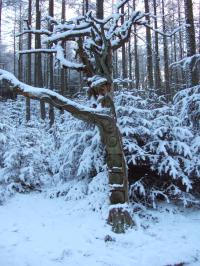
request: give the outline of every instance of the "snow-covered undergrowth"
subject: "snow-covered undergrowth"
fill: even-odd
[[[131,183],[130,191],[130,195],[133,200],[141,203],[155,207],[157,200],[165,200],[168,202],[172,199],[178,199],[182,201],[184,205],[200,203],[196,198],[200,193],[200,143],[199,139],[200,95],[200,87],[180,91],[175,97],[173,104],[167,105],[162,98],[152,93],[150,98],[145,99],[141,96],[143,92],[127,91],[118,92],[116,96],[118,119],[119,126],[123,135],[124,148],[129,166],[129,179]]]
[[[17,102],[10,101],[6,102],[0,102],[2,113],[0,119],[0,201],[3,202],[9,196],[17,192],[28,192],[32,190],[40,191],[48,189],[50,197],[64,196],[68,199],[79,198],[83,198],[89,194],[91,198],[91,204],[92,208],[101,208],[101,202],[106,203],[106,197],[102,199],[101,192],[108,193],[107,177],[102,147],[98,130],[94,126],[88,125],[73,118],[70,114],[66,113],[62,115],[56,110],[56,121],[53,127],[49,129],[49,121],[42,122],[39,118],[38,102],[31,102],[32,106],[32,115],[31,120],[27,125],[24,120],[25,116],[24,104],[24,100],[20,98]]]
[[[104,157],[104,153],[99,134],[98,129],[73,118],[69,113],[62,115],[56,110],[56,124],[49,130],[48,121],[42,122],[39,118],[39,104],[32,101],[32,118],[28,126],[24,121],[24,100],[20,98],[15,102],[0,102],[2,112],[0,118],[0,201],[2,202],[10,195],[16,192],[27,192],[33,190],[48,190],[50,197],[64,196],[68,200],[89,197],[89,201],[93,209],[101,209],[108,197],[107,177]],[[123,136],[123,143],[129,169],[130,189],[130,198],[135,202],[155,207],[157,200],[164,200],[168,202],[172,199],[180,200],[185,204],[197,204],[200,188],[200,150],[199,121],[200,109],[199,104],[200,92],[198,87],[181,91],[175,96],[174,104],[168,105],[164,102],[162,97],[152,94],[147,100],[143,96],[144,92],[122,90],[115,94],[116,109],[118,116],[118,123]]]

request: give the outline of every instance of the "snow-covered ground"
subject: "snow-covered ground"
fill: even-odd
[[[83,199],[65,201],[63,197],[50,199],[43,193],[23,195],[18,194],[10,199],[4,205],[0,206],[0,266],[55,266],[59,265],[70,266],[122,266],[157,266],[174,265],[183,262],[187,265],[200,265],[200,210],[185,209],[184,211],[179,208],[168,205],[163,206],[155,211],[149,211],[143,212],[144,216],[135,214],[135,219],[137,226],[123,234],[119,235],[112,233],[110,228],[105,221],[106,212],[95,212],[88,208],[87,198]],[[104,241],[107,234],[112,237],[113,241]]]

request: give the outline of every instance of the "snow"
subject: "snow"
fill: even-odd
[[[171,64],[170,66],[172,69],[178,67],[182,68],[182,69],[186,70],[188,65],[192,65],[190,64],[194,63],[193,70],[195,69],[196,65],[200,60],[200,54],[196,54],[194,55],[189,57],[189,56],[184,58],[181,60]]]
[[[40,265],[51,266],[61,265],[74,266],[101,266],[105,265],[116,266],[126,265],[127,266],[137,265],[144,266],[161,266],[184,262],[192,266],[199,265],[200,261],[200,248],[199,244],[200,234],[200,211],[188,209],[184,211],[176,207],[163,205],[156,211],[150,211],[140,214],[136,211],[134,216],[137,226],[123,234],[119,235],[112,233],[110,227],[105,222],[105,213],[94,212],[88,208],[88,199],[66,201],[62,198],[49,199],[44,193],[40,194],[17,195],[11,199],[4,206],[0,206],[0,233],[1,237],[0,250],[0,266],[36,266]],[[111,236],[111,241],[105,241],[105,236]]]
[[[21,32],[22,33],[18,33],[17,32],[16,37],[18,37],[22,35],[27,33],[38,34],[42,35],[42,34],[46,35],[50,35],[51,33],[51,32],[45,29],[39,29],[41,30],[34,29],[30,28],[32,29],[26,29]]]
[[[45,44],[49,42],[59,41],[60,40],[64,40],[68,38],[79,37],[82,35],[86,36],[91,33],[89,32],[91,31],[90,28],[85,28],[87,29],[78,30],[74,29],[76,30],[71,30],[60,33],[53,34],[52,36],[45,38],[44,42],[43,43]]]
[[[92,78],[88,78],[88,81],[92,84],[90,85],[92,89],[93,88],[94,88],[102,85],[106,83],[107,81],[107,79],[98,75],[93,76]]]
[[[64,51],[63,46],[62,48],[61,42],[57,42],[59,43],[56,46],[56,59],[59,61],[61,68],[64,67],[70,68],[73,69],[81,69],[79,68],[83,69],[85,66],[83,64],[79,64],[74,62],[71,62],[65,58]]]

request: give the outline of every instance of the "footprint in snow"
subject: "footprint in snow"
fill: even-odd
[[[60,256],[57,257],[51,260],[59,262],[62,261],[67,257],[73,256],[72,255],[72,251],[70,249],[64,250],[63,250]]]

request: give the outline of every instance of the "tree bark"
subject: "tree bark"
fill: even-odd
[[[35,56],[35,69],[34,82],[35,86],[42,87],[43,87],[43,83],[42,66],[42,57],[41,53],[36,53]],[[36,0],[35,7],[36,5],[36,29],[40,30],[41,28],[41,15],[40,4],[40,0]],[[46,117],[45,105],[44,101],[41,100],[40,103],[40,111],[41,119],[43,119],[43,121]],[[35,36],[35,49],[40,49],[41,47],[41,34],[40,36],[39,34]]]
[[[89,10],[89,0],[85,0],[85,9],[86,15]]]
[[[161,82],[160,67],[160,63],[159,48],[158,37],[158,33],[156,32],[154,32],[154,40],[155,50],[154,59],[155,57],[154,76],[155,88],[161,95]],[[153,0],[154,14],[155,17],[154,22],[154,28],[156,29],[158,28],[157,17],[157,1],[155,0]]]
[[[49,74],[48,81],[48,86],[52,91],[54,87],[54,77],[53,56],[51,53],[49,56],[49,66],[48,64],[49,71],[48,76]],[[49,112],[50,126],[52,126],[54,122],[55,118],[54,109],[52,104],[50,104],[49,107]],[[54,0],[49,0],[49,16],[52,17],[54,16]],[[49,22],[49,30],[52,31],[53,31],[53,27]]]
[[[89,10],[89,0],[83,0],[83,4],[82,5],[83,9],[82,12],[84,16]]]
[[[200,0],[199,1],[199,36],[198,37],[199,41],[198,45],[199,43],[198,51],[200,55]]]
[[[134,26],[134,34],[135,32],[134,37],[134,54],[135,70],[135,85],[136,89],[139,89],[139,84],[140,78],[139,71],[139,67],[138,52],[138,46],[137,33],[137,29],[135,24]],[[135,11],[136,9],[135,0],[133,0],[133,10]]]
[[[169,64],[168,47],[168,43],[167,38],[164,34],[163,36],[163,45],[164,63],[164,67],[165,85],[165,91],[166,99],[169,101],[171,97],[171,90],[169,76]],[[165,11],[164,0],[162,0],[162,25],[163,31],[165,34],[166,30],[165,13]]]
[[[23,67],[22,56],[19,56],[18,59],[18,78],[21,82],[23,78]],[[21,33],[22,29],[22,4],[21,0],[20,0],[19,5],[19,30]],[[21,51],[22,49],[22,40],[23,36],[20,36],[19,39],[18,46],[18,50]]]
[[[147,26],[146,29],[146,41],[147,59],[147,77],[148,87],[149,89],[153,89],[154,86],[153,81],[153,63],[152,58],[153,60],[152,53],[152,47],[151,32],[149,28]],[[149,0],[144,0],[145,8],[145,13],[149,13]],[[147,14],[146,19],[148,23],[149,25],[150,23],[150,15],[149,17]]]
[[[194,24],[193,11],[193,7],[192,0],[184,0],[185,14],[186,25],[187,24],[189,25],[186,28],[186,33],[187,51],[187,56],[189,57],[195,54],[196,52],[196,46],[195,33]]]
[[[103,19],[104,17],[104,0],[96,0],[96,17],[99,19]]]
[[[127,62],[126,49],[126,45],[125,42],[122,46],[122,78],[125,79],[128,77],[127,68]],[[124,8],[124,4],[121,9],[121,13],[123,14],[125,13]],[[121,19],[121,24],[125,23],[124,22],[124,16],[122,16]]]
[[[65,81],[65,72],[66,72],[63,67],[61,70],[61,94],[64,95],[65,91],[65,84],[66,86]],[[62,14],[61,19],[64,23],[66,19],[66,0],[62,0]],[[64,50],[65,49],[65,45],[63,45]]]
[[[0,42],[1,44],[2,34],[2,0],[0,0]]]
[[[27,84],[31,85],[31,54],[27,54]],[[31,27],[32,19],[32,0],[29,0],[28,5],[28,23],[27,21],[28,27]],[[27,123],[29,121],[31,117],[30,104],[30,98],[27,97],[26,100],[26,119]],[[31,50],[31,42],[32,36],[29,32],[28,37],[28,42],[27,49],[30,50]]]
[[[173,51],[173,56],[172,59],[171,57],[172,63],[177,61],[177,39],[175,33],[173,37],[172,35]],[[173,77],[172,75],[173,81],[172,94],[174,95],[176,93],[178,86],[178,73],[176,68],[174,71]],[[175,28],[175,12],[174,8],[172,12],[173,14],[172,27]],[[172,7],[173,5],[173,0],[172,2]]]
[[[179,31],[179,60],[182,60],[183,56],[183,40],[182,31]],[[178,0],[178,24],[180,28],[181,24],[181,19],[182,21],[181,14],[181,9],[180,0]]]
[[[187,52],[187,56],[190,57],[196,54],[196,48],[195,31],[194,26],[193,11],[193,7],[192,0],[184,0],[185,14],[186,25],[187,24],[188,24],[186,27],[186,36]],[[186,69],[186,73],[187,85],[188,87],[197,85],[198,84],[198,80],[197,71],[193,70],[192,61],[189,65],[188,63],[188,69]]]
[[[14,41],[13,46],[14,50],[13,59],[14,73],[15,76],[16,74],[16,31],[17,17],[17,11],[15,6],[15,12],[14,23],[14,27],[13,31],[14,35]]]

